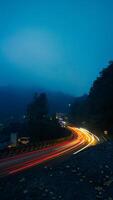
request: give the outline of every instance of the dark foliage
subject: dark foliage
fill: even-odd
[[[38,141],[51,140],[63,137],[65,136],[65,129],[62,129],[59,125],[58,121],[54,118],[56,117],[49,117],[48,114],[48,102],[47,97],[45,93],[41,93],[40,95],[35,94],[33,101],[28,107],[27,112],[27,125],[28,123],[27,131],[31,138],[34,142]]]
[[[89,103],[89,107],[91,119],[96,121],[96,125],[97,127],[101,127],[102,130],[111,129],[113,126],[113,62],[110,62],[109,66],[102,71],[96,81],[94,81],[93,85],[91,88],[88,99]]]
[[[84,99],[81,101],[75,102],[72,108],[71,113],[75,115],[73,115],[76,121],[80,123],[83,123],[83,121],[89,126],[94,129],[101,130],[99,131],[109,130],[113,130],[113,62],[110,62],[107,68],[103,69],[99,76],[94,82],[90,90],[88,97],[84,100]]]
[[[87,95],[84,95],[84,96],[76,98],[73,104],[71,105],[70,110],[70,114],[72,117],[73,118],[74,118],[77,125],[81,125],[81,123],[83,123],[86,117],[87,109]]]
[[[18,120],[22,120],[22,118],[26,111],[26,106],[32,101],[32,97],[36,90],[39,93],[46,90],[35,87],[37,88],[30,88],[8,87],[9,86],[4,87],[0,86],[0,122],[6,123],[14,119]],[[49,108],[49,113],[53,114],[53,113],[57,112],[61,112],[65,113],[68,112],[68,104],[71,104],[73,101],[74,99],[75,98],[67,94],[65,94],[58,92],[54,92],[46,91],[47,96],[48,100]]]
[[[40,95],[37,95],[37,92],[34,96],[33,102],[28,106],[27,111],[27,117],[30,122],[36,122],[45,118],[46,116],[47,118],[48,110],[48,105],[47,98],[45,93],[41,93]]]

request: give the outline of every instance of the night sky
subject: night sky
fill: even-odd
[[[51,90],[60,91],[75,95],[81,95],[88,92],[91,85],[99,73],[100,70],[108,64],[108,61],[113,59],[113,0],[36,0],[0,0],[0,86],[23,86],[27,87],[36,86],[46,88]]]

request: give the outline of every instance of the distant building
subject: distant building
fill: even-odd
[[[11,133],[10,142],[11,142],[11,146],[15,147],[17,144],[17,132],[13,133]]]
[[[56,119],[58,119],[64,117],[66,115],[63,113],[56,113]]]
[[[56,113],[56,119],[63,120],[68,120],[68,118],[65,113]]]
[[[4,126],[4,124],[0,123],[0,132],[3,130]]]

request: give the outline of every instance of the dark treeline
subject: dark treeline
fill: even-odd
[[[102,132],[105,130],[109,131],[110,133],[113,132],[113,61],[111,61],[108,66],[108,67],[103,69],[100,73],[96,80],[94,82],[90,90],[88,95],[77,99],[75,101],[72,105],[71,108],[71,115],[77,124],[88,128]]]
[[[49,91],[45,89],[41,89],[37,86],[38,87],[31,87],[33,88],[27,87],[23,88],[18,86],[13,87],[5,86],[0,86],[0,123],[5,123],[11,120],[11,119],[20,120],[21,120],[22,116],[25,114],[27,105],[32,101],[32,99],[33,95],[36,91],[37,93],[46,92],[47,97],[48,99],[49,113],[51,114],[56,112],[60,112],[64,113],[68,112],[68,104],[72,103],[74,98],[74,97],[67,94],[65,94],[61,92]]]
[[[47,97],[48,96],[44,93],[39,94],[38,96],[37,92],[34,96],[33,101],[29,104],[27,108],[26,119],[27,127],[27,131],[33,142],[38,141],[51,140],[61,138],[66,136],[68,132],[63,127],[62,129],[55,115],[50,116],[49,113],[49,105]]]
[[[58,139],[63,138],[70,135],[70,132],[64,128],[61,127],[59,123],[58,119],[56,119],[56,114],[51,114],[50,116],[49,107],[49,102],[46,93],[38,93],[40,94],[35,93],[35,94],[32,101],[30,102],[26,108],[25,117],[24,119],[20,121],[14,120],[13,121],[6,124],[1,134],[5,136],[10,136],[10,133],[16,132],[18,133],[18,137],[27,136],[29,136],[31,142],[36,143],[43,141],[54,140]]]
[[[30,136],[32,142],[36,142],[51,140],[62,138],[67,136],[71,134],[65,129],[61,127],[57,119],[55,113],[54,115],[50,115],[49,112],[49,104],[48,99],[46,93],[41,93],[39,94],[35,93],[35,94],[32,101],[31,102],[27,107],[26,111],[25,118],[24,122],[19,124],[19,126],[18,127],[16,122],[16,128],[21,127],[20,130],[20,135],[23,135]],[[15,122],[13,125],[12,123],[12,131],[15,126]],[[18,128],[17,130],[19,130]]]

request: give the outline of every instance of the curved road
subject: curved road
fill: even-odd
[[[72,152],[74,153],[72,154],[76,154],[89,147],[90,146],[97,145],[95,144],[99,143],[99,138],[93,134],[84,129],[80,128],[80,129],[74,127],[68,126],[67,128],[72,131],[73,136],[72,138],[64,142],[61,142],[57,144],[50,147],[44,148],[44,149],[26,153],[21,154],[10,158],[2,159],[0,161],[0,176],[8,175],[16,173],[44,162],[54,158],[62,156],[67,153]]]

